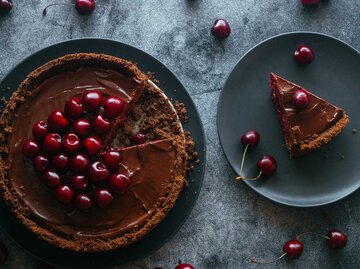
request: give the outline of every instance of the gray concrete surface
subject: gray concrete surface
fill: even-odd
[[[197,269],[223,269],[256,268],[248,262],[254,256],[265,259],[271,259],[279,254],[283,243],[300,231],[316,229],[325,232],[327,228],[335,226],[345,231],[349,237],[349,245],[341,251],[329,251],[324,241],[316,237],[304,237],[305,251],[298,260],[291,261],[283,260],[265,268],[360,268],[360,228],[360,196],[358,192],[343,200],[332,205],[309,209],[297,209],[276,204],[256,194],[245,185],[236,183],[233,179],[235,174],[228,165],[219,145],[216,127],[216,109],[220,91],[228,74],[241,56],[260,41],[280,33],[301,30],[319,31],[339,38],[360,50],[360,0],[337,1],[333,0],[323,2],[319,8],[312,10],[305,10],[297,0],[228,0],[222,1],[206,0],[98,0],[95,12],[88,17],[79,16],[73,8],[64,6],[51,9],[45,18],[40,14],[46,3],[57,1],[33,0],[13,0],[14,8],[8,16],[0,17],[0,80],[15,65],[26,56],[44,47],[63,40],[86,37],[102,37],[129,43],[155,56],[172,70],[180,79],[192,96],[200,112],[205,129],[208,148],[207,155],[208,163],[203,187],[196,205],[190,217],[175,237],[154,254],[136,263],[146,268],[161,266],[167,269],[172,269],[178,259],[193,263]],[[34,269],[39,262],[12,244],[5,235],[0,235],[10,249],[10,257],[3,269]],[[219,17],[227,18],[232,27],[232,35],[220,43],[208,33],[213,21]],[[137,268],[134,264],[122,268]]]

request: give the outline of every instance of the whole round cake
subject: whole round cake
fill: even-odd
[[[79,53],[64,56],[49,62],[29,74],[9,100],[1,117],[1,128],[0,187],[3,198],[20,221],[39,237],[59,247],[82,252],[93,252],[110,250],[126,246],[142,238],[161,222],[174,205],[181,190],[186,184],[186,168],[188,156],[186,150],[186,137],[177,113],[171,102],[153,82],[131,62],[108,55]]]

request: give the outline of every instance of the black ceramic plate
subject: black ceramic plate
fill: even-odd
[[[244,173],[248,178],[257,174],[256,162],[260,156],[267,154],[273,155],[278,160],[278,169],[274,175],[268,178],[263,178],[257,182],[245,181],[249,186],[263,196],[280,203],[293,206],[306,207],[324,205],[338,200],[350,194],[360,186],[360,171],[358,163],[360,159],[360,133],[352,134],[352,128],[360,130],[360,55],[356,50],[343,42],[331,37],[322,34],[303,32],[297,32],[276,36],[261,43],[249,51],[237,64],[228,78],[222,92],[218,107],[218,132],[223,149],[229,162],[235,171],[239,174],[240,162],[243,150],[239,141],[242,134],[248,130],[255,129],[260,133],[261,141],[257,148],[249,152],[245,164]],[[295,83],[300,85],[336,105],[346,110],[350,118],[350,123],[339,136],[327,145],[298,159],[290,160],[288,152],[283,146],[284,142],[277,116],[270,97],[269,82],[269,72],[273,72]],[[307,66],[300,66],[293,60],[293,53],[296,47],[301,44],[306,44],[313,48],[316,58],[314,62]]]
[[[59,249],[37,238],[15,219],[1,199],[0,204],[0,223],[3,229],[20,245],[26,250],[39,258],[51,263],[70,268],[106,268],[131,262],[147,255],[156,250],[171,238],[188,217],[195,203],[202,184],[205,164],[205,140],[201,120],[193,102],[186,90],[174,74],[156,59],[140,50],[125,44],[115,41],[99,39],[80,39],[63,42],[46,48],[30,56],[13,69],[4,79],[0,85],[1,94],[8,98],[12,92],[4,90],[8,87],[13,90],[17,88],[23,79],[32,71],[46,62],[69,53],[86,52],[103,53],[123,58],[138,63],[139,68],[145,72],[150,71],[155,72],[157,79],[161,82],[160,86],[168,97],[183,102],[188,110],[189,120],[184,126],[186,130],[190,131],[196,142],[196,147],[202,165],[196,165],[194,170],[187,178],[190,184],[187,190],[187,197],[182,192],[174,207],[168,215],[152,232],[135,244],[118,250],[100,253],[84,254]]]

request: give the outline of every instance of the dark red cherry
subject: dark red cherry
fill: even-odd
[[[6,13],[11,11],[13,5],[11,0],[0,0],[0,13]]]
[[[328,231],[327,236],[329,238],[327,242],[329,247],[335,249],[337,249],[345,247],[347,243],[347,236],[342,232],[336,229],[332,229]]]
[[[72,125],[73,132],[77,135],[81,137],[85,137],[86,136],[90,133],[91,129],[91,127],[90,122],[86,119],[77,119]]]
[[[54,266],[51,265],[46,263],[42,263],[40,264],[35,268],[38,269],[54,269]]]
[[[286,242],[283,247],[283,250],[290,259],[294,259],[299,257],[303,251],[303,245],[300,241],[296,240],[291,240],[287,242]]]
[[[62,153],[60,153],[53,156],[52,157],[51,161],[52,165],[55,169],[60,171],[61,172],[65,172],[67,170],[69,162],[69,157],[66,155]]]
[[[110,188],[110,189],[116,193],[121,194],[125,193],[130,183],[130,178],[127,176],[123,174],[119,173],[114,173],[110,178],[108,183]]]
[[[196,268],[192,265],[187,263],[180,263],[174,268],[177,269],[194,269]]]
[[[309,7],[315,7],[319,5],[320,1],[321,0],[301,0],[301,2],[304,6]]]
[[[97,183],[101,183],[107,180],[110,175],[110,173],[107,167],[102,163],[98,161],[92,163],[89,168],[88,171],[89,176],[92,182]]]
[[[80,147],[80,140],[76,134],[72,133],[67,133],[69,134],[65,134],[63,138],[63,148],[66,152],[70,153],[74,153],[78,151]]]
[[[0,265],[2,265],[7,261],[8,257],[8,251],[6,247],[3,242],[0,241]]]
[[[102,144],[101,139],[95,136],[91,136],[86,138],[85,138],[82,143],[85,150],[89,155],[95,155],[100,151]]]
[[[220,38],[225,38],[229,36],[231,32],[231,29],[229,24],[226,20],[222,19],[217,19],[214,23],[213,27],[211,28],[211,32],[215,37]]]
[[[49,160],[47,156],[41,154],[39,155],[33,159],[33,164],[36,171],[39,172],[45,171],[48,168],[49,164]]]
[[[301,45],[297,47],[294,53],[294,57],[296,61],[302,65],[306,65],[311,63],[314,60],[315,56],[315,55],[312,49],[309,47],[305,45]]]
[[[100,188],[96,190],[95,195],[95,200],[97,205],[101,208],[105,208],[110,205],[113,200],[113,196],[108,190],[103,188]]]
[[[109,129],[110,127],[110,123],[105,117],[101,115],[97,115],[93,120],[92,122],[92,126],[96,133],[98,134],[102,134],[106,133]]]
[[[249,148],[253,148],[257,146],[260,140],[260,136],[258,132],[254,130],[251,130],[244,133],[241,138],[241,143],[245,146],[249,145]]]
[[[87,194],[79,194],[75,196],[75,201],[77,208],[78,208],[82,210],[87,210],[91,208],[93,204],[93,202],[91,196]]]
[[[71,170],[75,173],[84,173],[87,169],[90,163],[88,158],[87,155],[81,153],[76,155],[70,160],[70,166]]]
[[[88,14],[95,10],[95,6],[96,8],[95,1],[93,0],[76,0],[75,3],[76,10],[81,14]]]
[[[258,169],[261,170],[264,175],[269,176],[273,174],[276,171],[277,167],[277,163],[274,157],[270,156],[271,155],[267,155],[262,157],[258,160],[257,165]]]
[[[35,139],[39,141],[42,141],[49,132],[49,130],[47,122],[43,121],[39,121],[34,124],[32,129],[32,133]]]
[[[146,137],[144,134],[138,133],[136,134],[134,134],[131,139],[132,144],[137,145],[139,145],[145,143]]]
[[[35,140],[31,139],[25,139],[23,143],[22,152],[25,157],[32,158],[39,154],[40,150],[40,146]]]
[[[84,112],[84,107],[83,107],[81,98],[75,97],[70,99],[65,103],[64,112],[67,117],[72,119],[79,118]]]
[[[82,175],[75,175],[70,178],[71,185],[72,185],[74,189],[79,190],[85,190],[88,186],[88,180],[86,176]]]
[[[292,102],[297,109],[304,109],[308,106],[310,101],[309,98],[308,94],[303,90],[298,90],[294,92],[292,96]]]
[[[57,187],[61,184],[61,180],[60,176],[56,171],[52,170],[47,170],[43,173],[42,178],[42,179],[49,187],[54,188],[52,187]]]
[[[85,105],[86,110],[91,112],[96,110],[101,106],[103,97],[101,92],[97,90],[89,90],[91,91],[86,91],[83,95],[82,100],[84,107]]]
[[[119,115],[124,109],[125,105],[125,101],[122,99],[118,97],[114,96],[110,96],[110,97],[105,98],[103,102],[105,116],[109,118],[113,118]]]
[[[47,152],[52,153],[60,150],[61,148],[61,141],[62,143],[61,137],[59,134],[55,133],[51,133],[45,136],[43,143],[43,149]]]
[[[103,154],[103,161],[105,165],[109,168],[113,170],[117,170],[120,166],[121,160],[122,162],[122,157],[120,153],[117,151],[113,150],[109,150],[104,153]]]
[[[59,130],[63,130],[69,127],[70,123],[68,119],[65,116],[64,112],[60,110],[54,110],[56,111],[52,112],[48,118],[48,124],[51,129],[56,131]]]
[[[66,204],[70,204],[72,201],[74,196],[74,192],[70,186],[66,185],[61,185],[57,187],[55,191],[55,196],[59,202]]]

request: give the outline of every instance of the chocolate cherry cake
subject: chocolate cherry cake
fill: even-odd
[[[344,110],[331,104],[298,85],[286,80],[275,74],[271,73],[270,77],[271,83],[270,87],[271,91],[272,99],[276,107],[276,111],[279,118],[285,140],[286,147],[290,153],[290,157],[296,157],[316,149],[329,142],[342,131],[349,122],[349,118]]]
[[[112,56],[99,54],[71,54],[49,62],[29,74],[9,100],[1,117],[1,132],[0,185],[3,198],[20,221],[39,237],[58,247],[83,252],[94,252],[110,250],[126,246],[142,238],[161,222],[175,203],[180,192],[186,184],[185,178],[187,158],[185,134],[178,116],[171,102],[159,88],[132,63]]]

